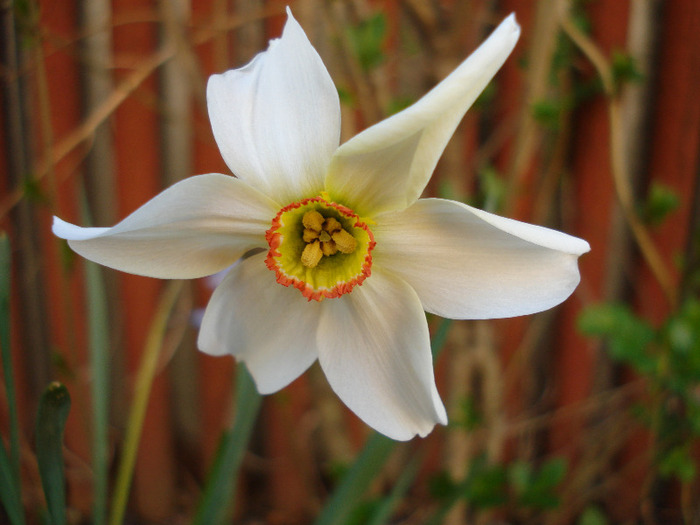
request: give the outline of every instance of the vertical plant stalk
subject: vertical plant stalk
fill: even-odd
[[[592,64],[600,77],[608,103],[611,157],[610,161],[615,191],[626,221],[645,260],[664,293],[669,303],[673,308],[677,303],[677,292],[670,274],[648,230],[635,211],[633,192],[630,183],[625,158],[625,142],[621,101],[615,85],[612,66],[594,42],[575,25],[568,14],[568,1],[564,0],[559,3],[561,28]]]
[[[236,486],[241,463],[249,442],[261,403],[261,398],[249,373],[242,363],[237,363],[237,369],[235,395],[235,421],[232,429],[225,434],[216,456],[211,472],[208,477],[206,484],[193,525],[206,525],[231,522],[226,517],[232,513]]]
[[[36,437],[37,459],[42,485],[46,499],[51,525],[66,525],[66,497],[63,452],[63,438],[65,425],[71,405],[70,395],[66,387],[58,382],[53,382],[47,388],[41,398],[37,416],[36,431]]]
[[[8,456],[1,440],[0,446],[3,456],[2,475],[4,479],[0,483],[0,487],[4,487],[1,499],[13,524],[24,524],[24,518],[21,501],[20,466],[19,433],[19,424],[16,401],[16,393],[10,345],[10,295],[11,273],[11,252],[9,239],[5,233],[0,233],[0,347],[6,393],[8,404],[10,428],[10,451]],[[5,464],[9,468],[4,468]]]
[[[183,285],[182,281],[170,281],[167,286],[165,292],[161,298],[156,314],[148,334],[143,356],[137,372],[134,393],[134,398],[131,408],[127,425],[127,432],[121,461],[119,467],[114,492],[114,498],[109,521],[110,525],[121,525],[123,521],[140,439],[152,384],[159,360],[160,353],[167,326],[167,321],[181,291]]]
[[[92,457],[93,479],[93,522],[98,525],[106,522],[107,493],[108,483],[108,426],[109,404],[109,350],[106,295],[99,266],[91,262],[86,262],[86,284],[89,306],[88,317],[90,356],[92,409]]]

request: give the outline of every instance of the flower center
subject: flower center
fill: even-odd
[[[371,252],[375,245],[373,234],[365,222],[350,209],[328,200],[326,194],[290,204],[281,209],[272,221],[272,227],[265,233],[270,248],[266,260],[267,267],[276,273],[278,283],[299,289],[306,298],[320,301],[326,298],[335,298],[351,291],[356,285],[360,285],[370,275],[372,261]]]

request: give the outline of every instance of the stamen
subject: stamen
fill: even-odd
[[[348,254],[354,252],[357,246],[357,242],[355,238],[345,230],[341,229],[336,232],[332,234],[332,238],[339,251],[343,253]]]
[[[338,249],[335,243],[331,240],[327,241],[329,242],[322,242],[321,244],[321,248],[324,256],[329,256],[333,255],[338,252]]]
[[[318,240],[306,245],[301,255],[301,261],[303,265],[309,268],[315,268],[323,256],[323,253],[321,249],[321,244]]]
[[[305,213],[302,220],[304,227],[315,231],[319,233],[322,229],[325,219],[322,214],[315,210],[312,210]]]
[[[365,222],[348,208],[328,200],[325,194],[289,204],[281,209],[273,219],[271,226],[266,233],[266,239],[270,247],[266,260],[267,267],[275,273],[278,284],[297,288],[307,299],[318,301],[330,298],[336,298],[351,292],[355,286],[360,286],[371,273],[372,257],[371,253],[375,245],[373,234]]]
[[[309,243],[313,241],[314,240],[319,238],[319,234],[318,232],[311,229],[305,229],[303,233],[303,240],[305,243]],[[326,232],[322,232],[320,233],[324,233]]]
[[[342,229],[341,223],[333,217],[330,217],[324,220],[323,229],[331,234]]]

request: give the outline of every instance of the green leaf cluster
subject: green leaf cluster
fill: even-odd
[[[358,24],[347,29],[347,33],[349,41],[361,67],[366,73],[380,65],[385,60],[385,54],[383,49],[383,45],[387,29],[387,25],[386,16],[382,13],[378,12]]]
[[[548,460],[536,467],[525,461],[516,461],[507,465],[491,463],[482,455],[474,460],[468,473],[464,480],[457,482],[444,472],[433,478],[431,482],[431,491],[434,496],[447,502],[446,508],[460,500],[466,501],[472,509],[482,510],[503,507],[519,510],[542,511],[558,507],[560,501],[557,490],[567,471],[567,462],[562,458],[556,457]]]
[[[585,334],[601,338],[605,341],[607,350],[613,359],[631,368],[648,381],[650,398],[641,408],[641,420],[647,424],[655,435],[656,448],[654,452],[660,476],[675,477],[684,482],[692,481],[696,474],[691,452],[692,446],[700,437],[700,299],[690,298],[657,329],[634,313],[629,307],[619,304],[603,304],[587,308],[579,318],[579,329]]]

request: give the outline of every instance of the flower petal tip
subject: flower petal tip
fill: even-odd
[[[107,228],[84,228],[67,222],[56,216],[53,217],[52,230],[53,234],[60,238],[70,241],[78,241],[91,239],[107,230]]]

